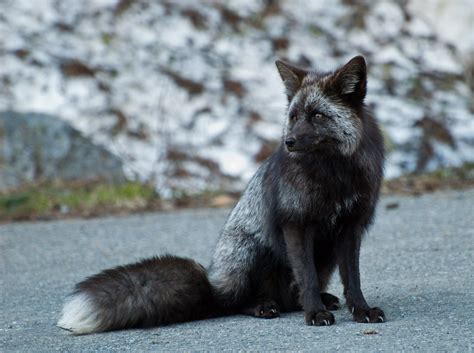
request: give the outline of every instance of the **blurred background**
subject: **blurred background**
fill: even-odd
[[[88,0],[0,0],[0,221],[98,215],[109,213],[165,209],[184,206],[230,206],[258,166],[278,146],[285,116],[286,99],[273,61],[278,58],[322,70],[331,70],[359,53],[368,61],[369,77],[367,102],[373,109],[383,129],[387,151],[385,193],[418,193],[445,188],[474,186],[474,103],[472,94],[474,83],[474,3],[469,0],[322,1],[266,0],[204,1]]]

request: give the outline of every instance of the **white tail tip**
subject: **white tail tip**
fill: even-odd
[[[68,298],[63,308],[61,316],[57,324],[61,328],[68,330],[78,335],[92,333],[97,331],[99,326],[98,313],[90,297],[84,293],[77,293]]]

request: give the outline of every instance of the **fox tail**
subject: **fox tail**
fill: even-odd
[[[140,262],[106,270],[91,277],[77,284],[73,293],[67,298],[57,325],[78,335],[136,327],[149,327],[202,319],[220,315],[205,268],[193,260],[169,255],[144,260]]]

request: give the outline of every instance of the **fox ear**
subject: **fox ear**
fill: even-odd
[[[361,100],[365,99],[367,82],[367,72],[365,59],[361,56],[357,56],[353,58],[341,68],[336,71],[334,75],[334,83],[340,95]]]
[[[299,89],[304,78],[307,75],[308,71],[294,66],[287,63],[281,60],[277,60],[275,63],[284,84],[287,96],[290,101]]]

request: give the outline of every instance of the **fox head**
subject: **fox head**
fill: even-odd
[[[283,140],[289,152],[306,153],[313,153],[319,151],[327,153],[339,153],[345,156],[350,156],[355,152],[361,140],[363,127],[361,119],[364,99],[366,94],[366,64],[363,56],[356,56],[343,66],[331,73],[321,73],[296,67],[280,60],[275,62],[284,84],[289,103],[288,111]]]

